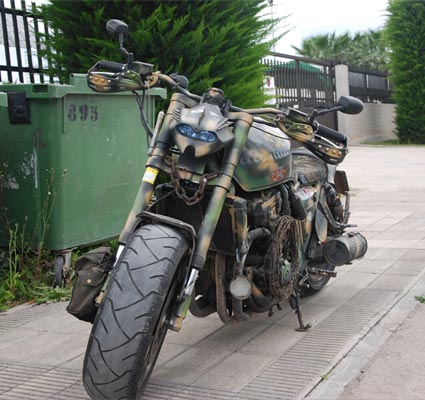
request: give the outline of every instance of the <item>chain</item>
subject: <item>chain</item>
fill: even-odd
[[[184,188],[181,184],[180,176],[175,163],[172,159],[171,164],[171,170],[170,175],[172,182],[176,189],[176,193],[178,197],[184,201],[186,205],[191,206],[199,203],[203,199],[205,194],[205,190],[210,180],[218,176],[218,173],[211,173],[202,175],[199,182],[199,186],[197,191],[192,195],[194,196],[189,196]]]
[[[294,290],[296,282],[298,271],[301,265],[298,253],[300,249],[302,238],[301,229],[299,221],[289,216],[282,216],[276,222],[273,228],[273,241],[268,250],[265,257],[265,277],[267,285],[273,297],[279,301],[290,297]],[[281,260],[286,260],[290,262],[291,268],[290,277],[285,283],[281,282]]]

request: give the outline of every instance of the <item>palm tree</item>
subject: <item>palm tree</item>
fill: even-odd
[[[341,61],[345,60],[347,56],[347,50],[350,44],[351,38],[348,32],[338,36],[335,32],[326,34],[318,35],[305,39],[302,42],[301,48],[293,47],[297,51],[299,55],[311,58],[324,60]]]
[[[389,56],[388,50],[384,43],[382,30],[367,30],[369,31],[356,33],[352,35],[348,32],[336,36],[336,32],[314,36],[303,40],[300,48],[292,46],[299,55],[310,58],[337,62],[370,69],[383,70],[387,69]]]

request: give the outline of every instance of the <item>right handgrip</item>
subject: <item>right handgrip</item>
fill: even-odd
[[[343,134],[337,131],[322,125],[316,122],[315,125],[317,129],[317,134],[331,140],[344,145],[347,145],[347,137]]]
[[[105,60],[100,60],[96,65],[97,68],[110,72],[123,72],[126,68],[127,65],[125,64],[114,62],[109,61]]]

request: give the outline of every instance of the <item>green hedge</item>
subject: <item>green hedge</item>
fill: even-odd
[[[396,119],[397,134],[401,143],[410,143],[425,144],[425,1],[403,0],[391,0],[388,7],[389,17],[386,28],[386,35],[392,51],[390,55],[390,65],[391,79],[394,85],[394,99],[397,106]]]
[[[188,1],[166,0],[168,1],[102,0],[95,1],[89,0],[72,1],[52,0],[50,4],[42,7],[42,12],[49,21],[55,33],[48,41],[47,49],[54,49],[47,54],[55,63],[54,71],[65,83],[70,72],[85,72],[99,59],[123,62],[123,58],[118,49],[118,45],[105,31],[106,21],[113,18],[124,20],[128,24],[130,33],[124,47],[135,54],[135,59],[154,64],[156,69],[166,73],[176,72],[187,76],[190,81],[189,89],[195,93],[202,93],[212,86],[220,87],[235,104],[242,107],[250,107],[262,105],[265,100],[262,89],[263,79],[262,67],[259,61],[270,50],[272,43],[265,41],[276,21],[259,16],[268,5],[267,0],[208,0]]]

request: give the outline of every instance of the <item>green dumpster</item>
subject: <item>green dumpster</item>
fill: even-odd
[[[50,250],[63,250],[77,246],[93,244],[116,237],[122,228],[144,172],[147,149],[147,139],[140,120],[139,108],[132,93],[106,94],[97,94],[87,87],[85,75],[73,74],[69,85],[45,84],[0,84],[0,104],[0,202],[2,222],[0,226],[0,245],[7,245],[7,230],[18,223],[33,244],[43,243],[44,248]],[[145,107],[149,122],[153,125],[155,98],[166,96],[166,90],[157,88],[150,91]]]

